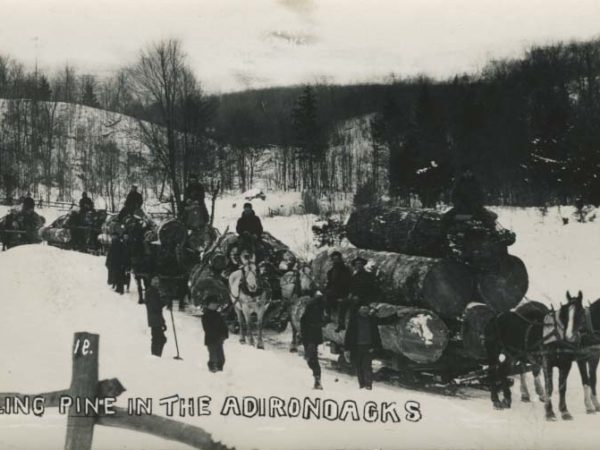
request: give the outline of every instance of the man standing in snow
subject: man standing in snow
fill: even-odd
[[[205,336],[204,342],[207,347],[209,355],[208,369],[212,372],[222,371],[225,361],[225,357],[223,347],[224,340],[228,338],[228,331],[227,326],[219,310],[220,303],[215,295],[208,295],[205,301],[207,305],[203,312],[202,319],[202,325],[204,330]]]
[[[147,287],[145,301],[147,313],[148,325],[151,329],[151,354],[160,357],[167,339],[165,335],[167,328],[162,312],[164,305],[160,295],[159,288],[160,282],[158,276],[152,276],[150,286]]]
[[[110,247],[106,259],[106,266],[108,270],[108,281],[115,289],[119,294],[123,294],[124,290],[125,278],[128,265],[128,251],[125,242],[121,239],[117,233],[113,233]]]
[[[310,298],[300,320],[300,332],[301,338],[304,348],[304,357],[309,367],[312,371],[314,379],[314,384],[313,389],[323,390],[321,382],[321,369],[318,358],[318,346],[323,343],[322,324],[323,326],[323,295],[318,291],[315,296]]]
[[[330,256],[333,266],[327,273],[327,283],[326,287],[327,305],[327,312],[330,319],[335,309],[338,313],[337,322],[338,324],[337,331],[345,330],[345,319],[347,307],[347,299],[350,282],[352,274],[350,270],[346,265],[339,251],[333,251]]]
[[[22,210],[25,211],[33,211],[35,208],[35,202],[32,197],[30,192],[27,192],[27,195],[23,198],[22,205]]]

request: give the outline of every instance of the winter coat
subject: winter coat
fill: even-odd
[[[308,303],[300,320],[300,332],[303,345],[312,344],[320,345],[323,341],[322,325],[323,323],[323,302],[319,299],[315,299]]]
[[[205,193],[204,186],[198,182],[190,183],[186,186],[184,194],[184,199],[187,203],[188,200],[192,202],[196,201],[200,203],[200,204],[204,204],[205,200]]]
[[[369,347],[374,350],[381,350],[382,346],[378,325],[392,323],[398,319],[394,315],[381,319],[371,315],[359,319],[359,305],[357,304],[353,306],[350,312],[349,320],[344,339],[344,346],[346,350],[353,351],[356,349],[359,344],[359,326],[367,326],[366,332],[370,334],[369,343]]]
[[[329,300],[333,300],[347,297],[349,290],[352,274],[349,268],[342,262],[335,264],[327,273],[327,278],[326,293]]]
[[[94,204],[90,197],[82,197],[79,202],[79,205],[80,211],[90,211],[94,209]]]
[[[243,234],[245,232],[255,236],[259,239],[261,238],[263,231],[262,223],[259,217],[255,215],[254,211],[250,211],[248,212],[244,212],[237,222],[236,230],[239,235]]]
[[[127,196],[125,201],[124,208],[126,210],[132,212],[136,210],[141,208],[143,204],[143,197],[139,192],[135,191],[130,191]]]
[[[375,301],[379,299],[379,288],[375,276],[371,273],[363,270],[355,273],[351,276],[349,288],[349,293],[359,301],[357,302],[367,303]]]
[[[474,175],[470,174],[461,174],[452,189],[451,198],[454,208],[456,214],[471,214],[479,212],[483,208],[484,200],[484,193],[480,183]]]
[[[127,247],[124,242],[120,239],[114,239],[111,243],[107,255],[105,264],[109,271],[115,273],[126,270],[129,266],[129,252]]]
[[[28,196],[23,199],[22,208],[25,210],[33,210],[35,207],[35,202],[32,198]]]
[[[218,311],[206,309],[203,314],[201,320],[205,335],[204,343],[206,346],[217,344],[228,338],[228,328],[222,316]]]
[[[165,306],[161,298],[158,288],[153,286],[149,286],[145,292],[145,301],[147,313],[148,325],[150,327],[163,327],[165,324],[165,322],[162,311],[164,306]]]

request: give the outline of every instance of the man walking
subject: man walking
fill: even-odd
[[[148,325],[151,329],[151,354],[160,357],[167,339],[165,335],[167,328],[162,311],[164,306],[165,306],[161,298],[159,288],[160,282],[158,276],[152,276],[150,286],[147,287],[145,301],[147,313]]]

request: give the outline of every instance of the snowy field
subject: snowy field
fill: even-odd
[[[239,449],[366,449],[410,449],[597,448],[600,441],[600,415],[586,415],[579,375],[574,367],[569,382],[568,404],[575,421],[546,423],[541,402],[520,403],[517,380],[513,389],[514,405],[511,410],[493,411],[487,393],[468,390],[466,399],[425,393],[379,384],[371,392],[358,390],[354,377],[327,370],[323,374],[324,392],[313,391],[311,374],[302,357],[268,345],[264,351],[240,345],[234,335],[225,344],[226,363],[224,373],[212,374],[206,368],[207,355],[200,321],[196,318],[175,312],[180,349],[184,360],[174,360],[175,348],[169,319],[168,341],[162,359],[150,357],[150,337],[144,306],[138,305],[135,291],[120,297],[106,286],[103,258],[39,245],[18,247],[0,254],[0,283],[2,287],[0,323],[0,391],[36,393],[66,388],[71,376],[71,345],[74,331],[87,331],[100,334],[100,379],[118,377],[127,390],[119,399],[118,406],[126,407],[126,399],[132,397],[152,397],[156,403],[159,398],[177,394],[183,397],[212,396],[212,416],[176,418],[205,428],[216,439]],[[600,223],[578,224],[571,218],[569,225],[563,225],[562,217],[570,217],[573,211],[552,209],[545,218],[535,209],[497,208],[502,225],[517,232],[517,243],[509,250],[524,259],[530,275],[529,298],[556,304],[564,300],[564,290],[583,290],[584,298],[590,300],[600,297],[595,275],[600,265]],[[355,400],[360,407],[370,400],[396,402],[402,412],[400,423],[338,421],[292,418],[249,418],[219,415],[224,398],[229,395],[290,398],[317,397],[339,401]],[[42,418],[22,415],[0,415],[0,449],[54,449],[63,447],[67,418],[49,409]],[[96,426],[94,440],[94,449],[172,449],[189,447],[141,434]],[[315,217],[264,217],[265,228],[297,250],[315,254],[310,245],[310,226]],[[404,405],[408,400],[420,402],[423,419],[416,423],[405,420]],[[218,224],[221,229],[239,213],[239,202],[234,214],[222,214]]]

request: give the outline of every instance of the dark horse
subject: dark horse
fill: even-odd
[[[597,378],[596,372],[600,359],[598,353],[585,355],[585,352],[577,361],[578,366],[582,381],[584,392],[584,403],[588,414],[598,412],[600,412],[600,403],[597,398],[596,386]],[[600,298],[585,308],[585,326],[582,334],[581,345],[583,349],[593,346],[598,346],[600,343]]]
[[[556,420],[552,404],[553,379],[552,375],[554,367],[559,368],[559,409],[563,420],[570,420],[573,416],[567,411],[566,396],[567,378],[580,346],[581,334],[585,324],[585,316],[582,304],[582,295],[581,290],[576,297],[566,294],[568,302],[556,310],[549,310],[544,307],[524,308],[519,311],[508,311],[499,315],[488,324],[485,333],[486,347],[489,359],[489,373],[491,392],[491,399],[496,409],[511,408],[511,396],[510,383],[508,378],[515,363],[532,364],[534,374],[538,380],[540,368],[544,370],[545,392],[539,397],[545,401],[545,411],[547,420]],[[501,389],[505,398],[500,402],[498,394]]]

